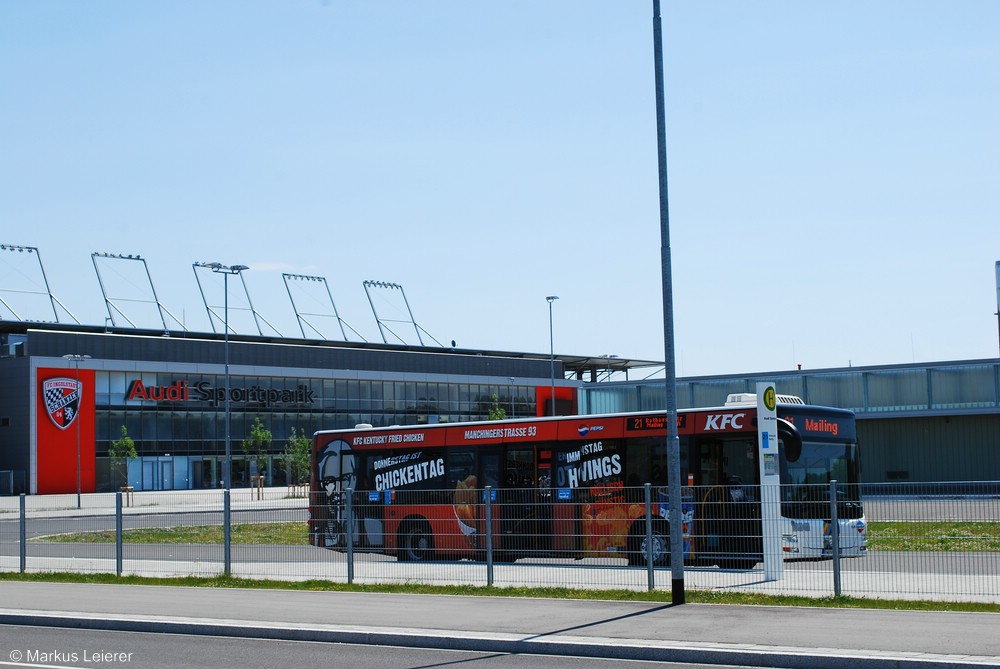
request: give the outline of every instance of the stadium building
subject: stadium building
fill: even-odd
[[[501,407],[509,418],[550,413],[553,386],[557,412],[575,411],[577,382],[563,380],[563,362],[539,355],[300,340],[266,341],[259,337],[177,334],[142,332],[116,333],[97,329],[0,323],[0,491],[37,494],[76,492],[78,457],[81,492],[108,491],[125,484],[114,477],[107,451],[125,428],[139,455],[128,463],[128,484],[138,491],[219,487],[224,481],[228,405],[230,454],[233,465],[232,486],[245,485],[255,473],[248,465],[241,445],[257,419],[272,435],[271,453],[259,471],[269,486],[287,482],[280,455],[293,435],[365,423],[380,425],[485,420],[491,407]],[[228,404],[226,398],[226,348],[228,352]],[[553,361],[558,376],[553,383],[550,377]]]

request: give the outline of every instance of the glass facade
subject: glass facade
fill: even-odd
[[[1000,406],[1000,363],[978,361],[967,363],[947,363],[874,368],[771,374],[756,376],[711,377],[678,379],[676,390],[678,409],[722,405],[730,393],[752,393],[759,381],[775,382],[779,393],[798,396],[808,404],[850,409],[861,418],[907,413],[920,415],[941,412],[995,413]],[[580,390],[580,412],[588,414],[626,411],[662,409],[665,405],[666,390],[662,380],[589,384]]]
[[[248,485],[250,475],[241,445],[257,418],[272,435],[270,454],[260,473],[268,486],[286,483],[281,458],[291,436],[304,433],[308,438],[317,430],[353,427],[361,422],[379,426],[486,420],[494,402],[511,417],[536,415],[535,385],[498,384],[234,375],[229,375],[230,451],[233,464],[233,487]],[[98,490],[114,489],[123,482],[116,481],[107,455],[112,443],[122,436],[122,425],[135,443],[138,457],[128,465],[128,483],[137,489],[209,488],[220,486],[226,449],[226,381],[224,375],[110,371],[95,371],[96,403],[96,452],[98,459]]]

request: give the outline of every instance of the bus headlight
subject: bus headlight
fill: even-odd
[[[799,542],[797,534],[782,534],[782,541],[783,545],[782,548],[783,552],[790,553],[798,553],[800,552],[798,544]]]

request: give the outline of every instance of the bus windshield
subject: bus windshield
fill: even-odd
[[[837,442],[804,440],[801,453],[796,460],[790,461],[783,455],[781,459],[782,515],[793,518],[820,518],[829,516],[830,481],[836,480],[838,501],[860,503],[860,490],[857,484],[860,480],[860,465],[858,444],[854,442]],[[859,504],[845,506],[843,518],[860,517],[862,512]]]

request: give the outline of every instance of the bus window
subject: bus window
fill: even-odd
[[[538,453],[538,463],[536,480],[539,498],[547,498],[551,497],[552,479],[552,451],[549,449],[541,449]]]
[[[637,443],[629,446],[625,454],[623,466],[622,478],[624,485],[629,488],[636,488],[649,480],[649,450],[644,443]]]
[[[700,463],[699,475],[697,483],[702,486],[727,485],[755,485],[760,482],[757,462],[756,443],[752,440],[740,438],[738,439],[724,439],[700,440],[696,445],[698,462]]]
[[[495,489],[500,486],[502,482],[501,475],[501,461],[499,449],[494,448],[483,449],[479,452],[480,468],[480,487],[490,486]]]
[[[476,464],[476,455],[475,450],[471,449],[455,449],[449,452],[447,459],[447,471],[445,484],[447,489],[453,489],[460,483],[469,488],[479,488]]]
[[[511,449],[506,452],[504,470],[505,474],[503,484],[505,488],[514,489],[535,488],[535,454],[534,449]]]
[[[453,449],[448,455],[446,469],[446,485],[449,490],[454,490],[453,507],[460,531],[467,537],[470,546],[477,546],[478,536],[482,529],[477,491],[479,484],[476,472],[476,451],[470,448]]]
[[[851,443],[824,443],[808,441],[804,442],[801,456],[794,462],[786,460],[782,461],[782,484],[786,499],[827,499],[826,490],[821,488],[834,479],[843,482],[854,482],[860,479],[860,469],[856,445]]]

